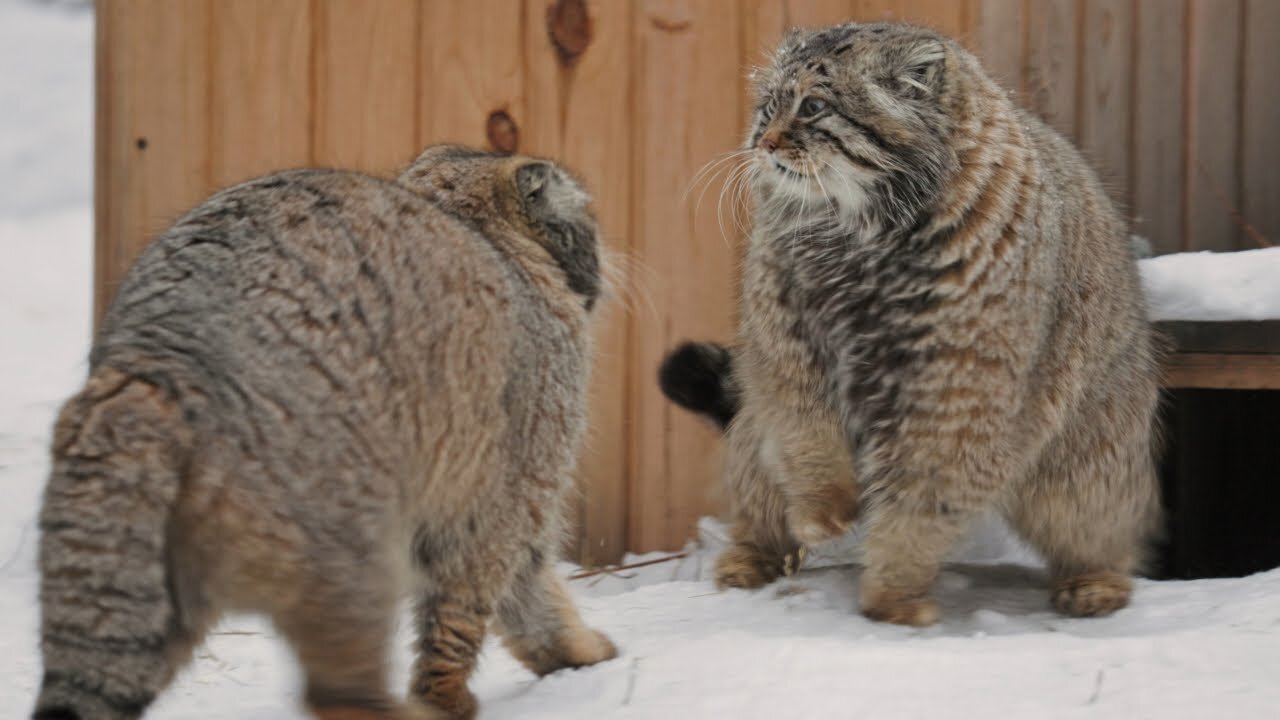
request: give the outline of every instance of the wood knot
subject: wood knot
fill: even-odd
[[[486,125],[486,136],[491,147],[500,152],[512,154],[518,150],[519,144],[519,128],[507,111],[499,109],[490,113]]]
[[[135,142],[135,144],[138,150],[145,150],[148,146],[148,140],[144,137],[138,137]]]
[[[591,19],[588,13],[585,0],[557,0],[547,8],[547,28],[552,44],[556,49],[562,64],[570,67],[587,48],[591,40],[592,26]]]

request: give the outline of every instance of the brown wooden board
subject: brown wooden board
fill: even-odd
[[[199,0],[106,0],[97,7],[95,187],[95,322],[99,321],[129,265],[155,234],[165,229],[176,217],[201,200],[212,189],[209,174],[209,5]]]
[[[1176,353],[1166,360],[1164,387],[1173,388],[1262,389],[1280,389],[1280,355],[1249,354]]]
[[[316,5],[315,111],[314,160],[317,164],[387,175],[409,163],[419,150],[417,113],[419,18],[422,4],[414,0],[327,0]]]
[[[1240,208],[1239,143],[1241,97],[1240,69],[1242,0],[1191,0],[1189,7],[1189,64],[1187,126],[1185,223],[1183,249],[1232,250],[1242,247],[1237,223],[1232,216]]]
[[[312,61],[314,22],[310,0],[273,0],[267,4],[255,0],[220,0],[208,4],[212,15],[210,34],[211,51],[209,117],[210,134],[209,161],[213,186],[220,187],[274,171],[310,165],[315,115]]]
[[[1252,228],[1245,231],[1242,247],[1280,246],[1280,158],[1280,34],[1280,3],[1275,0],[1247,0],[1244,15],[1242,136],[1241,141],[1242,173],[1242,220]]]
[[[596,349],[588,436],[578,475],[582,493],[573,511],[578,524],[573,555],[581,563],[589,566],[619,560],[626,548],[629,476],[628,453],[628,391],[631,371],[629,337],[630,315],[641,307],[640,295],[634,288],[643,275],[637,271],[633,276],[631,259],[632,177],[627,171],[632,146],[631,11],[625,4],[602,0],[592,2],[525,0],[525,47],[526,117],[522,143],[524,152],[556,158],[581,175],[594,197],[614,286],[596,316]]]
[[[1077,139],[1079,40],[1079,6],[1077,0],[1040,0],[1027,4],[1028,42],[1025,74],[1026,92],[1029,106],[1054,128],[1073,140]]]
[[[1083,4],[1081,24],[1081,54],[1077,116],[1079,145],[1097,171],[1112,199],[1122,208],[1129,208],[1132,97],[1133,7],[1131,0],[1089,0]]]
[[[655,375],[663,354],[684,338],[731,338],[738,237],[730,220],[722,227],[710,202],[699,207],[691,188],[697,170],[738,145],[741,131],[741,35],[735,18],[725,18],[725,4],[709,0],[688,2],[649,0],[638,3],[634,27],[635,103],[652,111],[638,115],[631,157],[636,207],[632,225],[634,254],[644,275],[637,279],[637,289],[649,300],[632,317],[631,462],[629,545],[634,550],[672,549],[691,536],[697,518],[714,509],[708,494],[718,472],[719,435],[670,403],[660,394]],[[719,195],[717,184],[707,190],[713,200]]]
[[[1183,173],[1185,133],[1184,113],[1186,68],[1186,0],[1140,0],[1136,3],[1134,61],[1131,176],[1133,231],[1149,240],[1156,254],[1180,251],[1183,245],[1184,199]]]

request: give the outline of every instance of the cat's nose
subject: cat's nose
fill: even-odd
[[[758,143],[759,147],[767,152],[774,152],[778,147],[777,139],[771,134],[765,134],[760,139]]]

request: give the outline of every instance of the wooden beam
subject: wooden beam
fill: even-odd
[[[1185,353],[1175,353],[1166,362],[1164,386],[1168,388],[1264,389],[1280,389],[1280,355]]]

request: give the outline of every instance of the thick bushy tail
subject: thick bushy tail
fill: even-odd
[[[179,470],[190,449],[192,435],[177,403],[158,387],[110,369],[100,369],[91,376],[85,388],[64,405],[54,430],[52,470],[40,518],[41,642],[45,670],[33,717],[39,720],[120,720],[139,717],[171,677],[177,620],[166,572],[166,529],[179,489]]]
[[[706,417],[722,429],[726,428],[740,408],[740,393],[732,373],[732,357],[728,348],[713,342],[684,342],[665,357],[659,369],[659,383],[664,395],[680,406]]]

